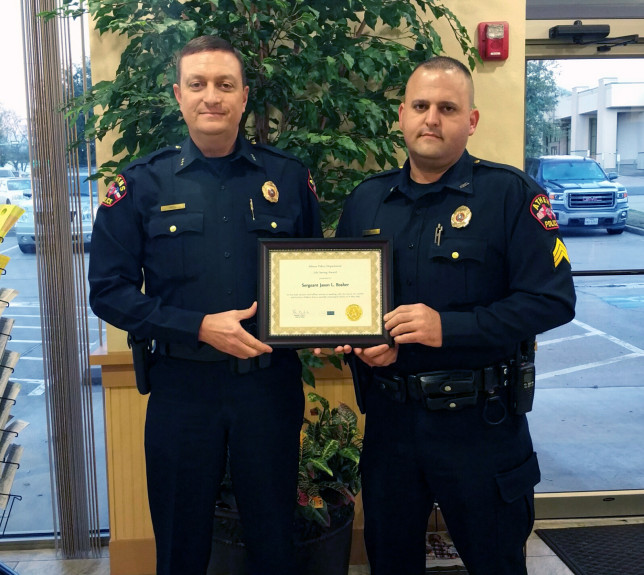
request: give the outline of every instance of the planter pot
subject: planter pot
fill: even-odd
[[[298,575],[348,575],[352,536],[353,515],[349,520],[340,526],[314,539],[296,543],[296,562]],[[207,575],[249,575],[245,545],[240,539],[241,525],[237,513],[217,511],[211,556]]]

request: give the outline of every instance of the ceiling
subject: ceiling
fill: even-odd
[[[585,0],[581,1],[561,0],[527,0],[526,19],[531,20],[591,19],[603,19],[644,18],[644,2],[640,0]]]

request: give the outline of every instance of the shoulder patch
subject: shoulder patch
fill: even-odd
[[[122,175],[118,175],[110,185],[104,198],[100,204],[107,207],[111,207],[120,201],[127,193],[126,179]]]
[[[308,171],[308,185],[310,189],[318,200],[319,200],[315,183],[311,173],[309,169]]]
[[[534,218],[547,230],[555,230],[559,228],[556,218],[548,198],[545,194],[539,194],[534,197],[530,204],[530,211]]]

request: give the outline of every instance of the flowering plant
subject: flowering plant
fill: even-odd
[[[362,435],[358,428],[356,414],[350,407],[343,403],[331,409],[327,400],[316,393],[308,392],[308,400],[319,405],[311,409],[311,419],[305,418],[300,437],[300,457],[298,487],[298,503],[296,517],[300,529],[307,530],[305,523],[309,523],[308,529],[324,530],[343,522],[352,516],[355,497],[361,489],[361,484],[358,466],[362,447]]]

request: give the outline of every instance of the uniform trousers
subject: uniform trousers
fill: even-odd
[[[470,575],[526,575],[524,545],[534,523],[534,488],[540,476],[525,416],[508,415],[502,423],[492,425],[484,419],[485,399],[480,399],[477,405],[454,411],[430,411],[417,401],[396,402],[372,385],[367,394],[364,447],[361,462],[366,547],[372,575],[425,575],[425,537],[428,522],[434,503],[438,503],[455,546]]]
[[[227,362],[198,362],[155,355],[150,371],[151,388],[145,426],[145,448],[150,510],[155,537],[158,575],[201,575],[206,573],[211,550],[215,507],[220,484],[225,472],[228,450],[234,492],[242,523],[251,572],[255,575],[294,575],[293,524],[296,497],[299,454],[299,434],[303,419],[304,401],[299,360],[293,354],[273,362],[270,367],[245,374],[231,373]]]

